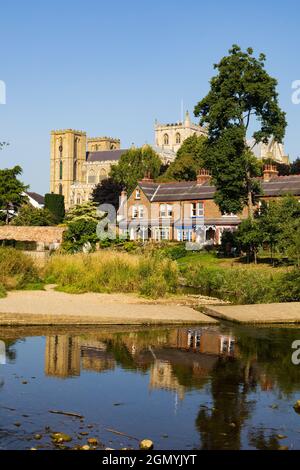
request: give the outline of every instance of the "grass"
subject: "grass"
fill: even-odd
[[[33,260],[25,254],[13,248],[0,248],[0,287],[0,296],[5,290],[18,289],[22,289],[32,283],[40,282],[37,266],[36,268]]]
[[[45,268],[45,281],[49,283],[54,283],[58,285],[58,289],[62,291],[71,293],[100,292],[113,293],[111,292],[138,293],[147,297],[156,298],[163,297],[170,293],[176,292],[178,285],[178,268],[176,263],[169,259],[163,259],[156,257],[134,255],[107,250],[97,252],[87,255],[82,254],[70,255],[55,255],[50,259]]]
[[[19,289],[42,290],[45,283],[57,284],[57,289],[65,292],[77,294],[87,292],[110,293],[133,293],[154,299],[177,293],[181,284],[194,288],[198,294],[216,297],[237,304],[247,304],[277,302],[300,301],[300,270],[289,267],[274,267],[266,265],[247,265],[238,259],[220,259],[212,252],[187,252],[180,246],[163,248],[156,250],[152,249],[143,253],[130,253],[107,249],[86,255],[82,254],[59,254],[53,255],[42,270],[36,267],[32,258],[13,248],[0,248],[0,297],[5,296],[7,290]]]

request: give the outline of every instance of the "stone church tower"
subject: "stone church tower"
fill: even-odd
[[[77,131],[70,129],[57,131],[52,131],[51,136],[51,168],[50,191],[57,194],[61,194],[65,196],[65,200],[68,201],[70,197],[70,188],[73,183],[82,181],[82,168],[86,160],[86,150],[87,140],[85,132]]]
[[[155,124],[155,145],[160,148],[171,151],[176,153],[181,146],[183,141],[194,134],[198,136],[204,135],[206,137],[207,133],[206,129],[196,124],[192,123],[190,116],[188,111],[187,111],[183,122],[172,124],[161,124],[157,122]]]
[[[91,138],[87,137],[86,132],[70,129],[64,130],[55,130],[51,132],[50,169],[50,192],[63,195],[65,199],[65,205],[67,209],[76,204],[80,204],[89,200],[92,191],[96,184],[108,177],[111,166],[117,163],[121,156],[126,151],[120,149],[120,140],[109,137],[95,137]]]

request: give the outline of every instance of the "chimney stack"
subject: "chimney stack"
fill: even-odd
[[[277,177],[278,177],[278,173],[277,166],[275,165],[270,164],[266,164],[265,166],[264,164],[263,177],[264,182],[269,182],[272,178]]]
[[[144,182],[153,182],[153,177],[152,179],[150,171],[146,171],[148,172],[145,172],[144,178],[141,180]]]
[[[211,180],[211,175],[209,171],[203,168],[199,170],[197,176],[197,184],[200,185],[201,185]]]

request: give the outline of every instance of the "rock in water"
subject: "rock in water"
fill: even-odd
[[[298,413],[300,414],[300,400],[298,400],[294,405],[294,410]]]
[[[154,445],[152,441],[147,439],[143,440],[142,440],[139,445],[141,451],[142,450],[152,450],[154,447]]]
[[[54,441],[59,443],[66,442],[71,442],[72,440],[71,436],[68,435],[63,433],[53,433],[51,436],[51,437]]]
[[[87,441],[89,445],[96,446],[98,445],[98,440],[95,438],[89,438]]]

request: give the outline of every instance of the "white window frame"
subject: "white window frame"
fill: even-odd
[[[132,205],[132,219],[137,219],[139,214],[139,210],[138,206],[134,205],[133,207]]]
[[[159,212],[160,216],[160,218],[168,218],[168,219],[172,218],[173,214],[173,208],[172,204],[160,204]]]
[[[141,193],[139,189],[136,189],[135,194],[135,198],[136,200],[140,200],[141,198]]]
[[[139,205],[138,208],[138,218],[143,219],[144,217],[144,207],[143,205]]]
[[[191,216],[192,218],[197,217],[203,217],[204,215],[204,203],[202,202],[196,202],[192,203],[191,204]]]

